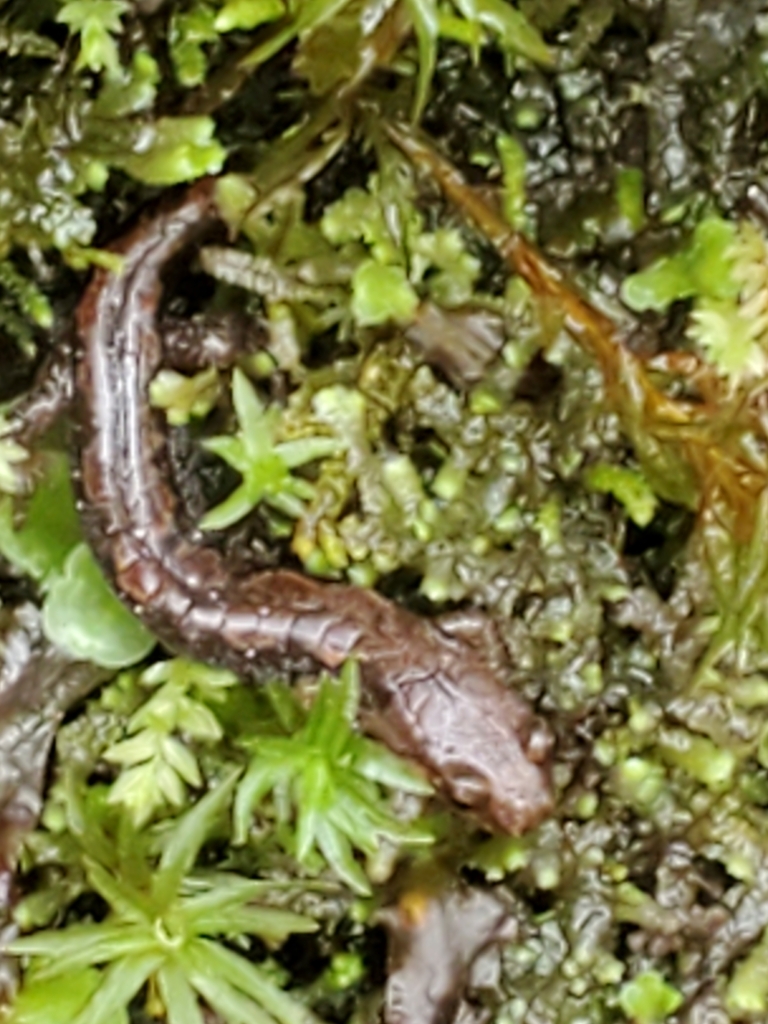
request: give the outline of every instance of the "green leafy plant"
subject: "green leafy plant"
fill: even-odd
[[[741,314],[737,304],[733,301],[704,299],[697,303],[691,315],[688,331],[689,336],[711,364],[715,366],[723,376],[735,382],[748,378],[755,379],[763,375],[768,365],[768,357],[765,350],[756,342],[749,322]]]
[[[153,406],[165,410],[168,421],[173,426],[184,426],[193,418],[204,418],[215,405],[221,391],[219,373],[215,367],[210,367],[198,373],[190,376],[168,369],[160,370],[153,379],[150,386],[150,401]]]
[[[155,116],[152,108],[162,84],[159,62],[145,40],[138,46],[124,30],[123,20],[132,8],[122,0],[73,0],[60,6],[58,18],[79,42],[78,58],[71,67],[66,67],[57,48],[50,43],[40,56],[52,62],[42,78],[33,103],[20,104],[1,124],[0,137],[0,260],[18,246],[34,252],[57,248],[71,265],[81,268],[92,263],[114,263],[115,256],[90,248],[96,227],[92,210],[78,198],[88,190],[103,191],[112,169],[117,167],[141,181],[156,185],[183,182],[221,169],[226,152],[214,136],[215,122],[208,116]],[[47,314],[40,302],[29,314],[34,320]],[[124,56],[118,51],[118,37],[124,36]],[[38,5],[43,19],[47,7]]]
[[[120,65],[117,45],[114,37],[123,31],[122,17],[130,8],[126,0],[69,0],[59,11],[58,20],[67,25],[72,33],[80,35],[80,52],[77,59],[76,68],[87,68],[92,71],[97,72],[104,70],[107,74],[116,75],[119,71]]]
[[[441,38],[458,40],[476,50],[487,42],[495,42],[508,58],[521,57],[545,66],[552,66],[554,55],[538,31],[519,9],[507,0],[452,0],[451,4],[441,5],[435,0],[407,0],[406,5],[417,39],[418,63],[413,114],[418,117],[426,101],[437,58],[438,43]],[[382,13],[369,6],[363,18],[350,19],[351,0],[304,0],[300,3],[286,4],[281,0],[224,0],[214,22],[216,30],[223,33],[239,29],[251,29],[274,22],[274,26],[241,62],[241,68],[250,69],[261,65],[298,37],[308,50],[307,40],[320,38],[323,31],[327,33],[326,44],[330,42],[338,47],[338,36],[344,38],[348,49],[353,51],[363,46],[365,38],[381,19]],[[323,79],[335,80],[327,54],[319,43],[315,56],[309,59],[315,69],[310,75],[317,87]],[[339,50],[334,52],[338,63]]]
[[[526,153],[520,142],[512,136],[500,135],[497,144],[502,169],[504,188],[504,213],[507,220],[514,229],[524,232],[528,225],[525,209],[526,197]]]
[[[639,311],[652,310],[662,312],[674,301],[695,296],[719,300],[733,299],[738,292],[738,286],[732,276],[732,258],[731,251],[736,235],[736,225],[719,217],[706,217],[697,224],[688,242],[675,254],[661,257],[642,270],[625,278],[621,289],[622,298],[630,308]]]
[[[431,787],[419,773],[380,745],[356,733],[354,725],[359,701],[359,676],[355,663],[347,662],[337,680],[324,675],[310,712],[303,712],[291,694],[283,688],[270,690],[272,702],[292,729],[288,737],[261,736],[250,744],[253,758],[237,790],[234,814],[235,842],[245,843],[250,830],[254,810],[272,793],[271,812],[280,824],[296,826],[282,831],[283,840],[301,863],[309,863],[317,849],[332,868],[353,890],[365,895],[371,890],[367,879],[352,850],[357,849],[372,857],[378,850],[382,836],[396,843],[430,843],[430,832],[394,817],[383,802],[380,789],[382,785],[421,795],[431,794]]]
[[[640,471],[607,463],[599,463],[588,468],[585,474],[587,486],[600,493],[611,494],[625,507],[630,518],[640,527],[645,527],[651,522],[658,508],[658,499],[647,480]]]
[[[659,972],[651,970],[639,974],[622,986],[619,995],[619,1003],[627,1018],[639,1024],[662,1024],[682,1005],[683,997],[681,993],[669,984]]]
[[[208,61],[204,45],[217,41],[219,34],[215,26],[216,10],[207,3],[196,3],[186,9],[173,11],[169,27],[169,49],[177,79],[185,87],[194,87],[204,81],[208,68]]]
[[[236,30],[250,30],[264,24],[278,20],[286,13],[286,5],[280,0],[225,0],[216,16],[215,23],[216,29],[220,32],[228,32]]]
[[[205,446],[223,459],[243,476],[243,481],[227,499],[207,513],[201,521],[201,527],[208,530],[225,528],[241,519],[263,501],[289,517],[297,517],[303,510],[305,501],[314,495],[314,488],[308,480],[293,475],[291,471],[298,467],[336,453],[340,447],[338,439],[330,437],[311,437],[279,441],[280,411],[277,407],[265,408],[245,375],[237,368],[233,374],[232,393],[239,429],[236,435],[207,439]]]
[[[206,174],[216,174],[221,170],[226,156],[225,150],[215,138],[215,123],[212,118],[205,116],[161,117],[142,131],[141,138],[114,156],[113,163],[141,181],[154,185],[172,185],[180,182],[193,180]]]
[[[418,304],[418,296],[408,281],[404,270],[401,266],[382,264],[372,259],[364,262],[355,271],[352,281],[352,312],[359,326],[375,326],[391,320],[407,323],[412,317]]]
[[[108,668],[118,668],[132,664],[146,656],[157,643],[152,635],[142,624],[118,599],[108,585],[88,546],[83,543],[77,545],[68,556],[61,573],[53,576],[47,581],[47,592],[43,608],[44,629],[49,638],[74,656],[93,661]]]
[[[188,788],[202,786],[202,778],[197,759],[189,743],[213,744],[222,738],[223,730],[209,703],[221,703],[227,689],[236,683],[236,678],[232,673],[180,658],[155,663],[139,675],[142,686],[156,689],[152,695],[130,718],[127,725],[128,737],[109,747],[103,754],[105,760],[123,767],[110,792],[109,800],[126,808],[138,828],[147,823],[159,808],[167,804],[177,808],[183,806]]]
[[[420,222],[410,201],[413,196],[412,184],[406,180],[403,184],[408,186],[397,198],[407,216],[399,222],[399,235],[394,234],[387,220],[388,198],[387,181],[377,177],[370,181],[368,190],[355,187],[348,189],[342,197],[327,207],[321,221],[321,230],[329,242],[338,247],[353,242],[360,241],[368,248],[373,259],[382,265],[403,260],[402,247],[404,236],[417,230]]]
[[[110,836],[95,816],[83,816],[83,809],[70,804],[71,825],[79,837],[88,887],[105,901],[109,909],[105,919],[25,936],[11,943],[11,952],[24,958],[27,976],[11,1018],[13,1024],[39,1024],[50,1020],[51,1006],[56,1006],[60,1024],[107,1024],[127,1020],[127,1007],[145,987],[150,1013],[164,1016],[170,1024],[202,1024],[206,1005],[228,1024],[257,1021],[267,1024],[309,1024],[317,1018],[274,983],[268,972],[221,941],[257,936],[269,946],[279,946],[291,933],[315,931],[316,923],[293,912],[256,903],[275,885],[224,872],[192,872],[200,850],[228,807],[237,776],[232,774],[175,821],[165,836],[159,859],[149,854],[145,837],[122,825]]]
[[[324,237],[347,256],[358,261],[352,276],[351,314],[359,326],[381,325],[389,320],[406,324],[412,319],[419,303],[417,288],[444,306],[460,306],[470,300],[480,266],[479,261],[468,252],[461,232],[449,227],[426,232],[423,217],[416,207],[416,193],[410,170],[402,165],[397,155],[388,151],[384,155],[381,172],[371,177],[366,190],[354,186],[326,209],[320,224]]]
[[[51,39],[34,31],[29,31],[3,23],[0,27],[0,52],[6,53],[11,56],[27,56],[40,59],[55,60],[59,54],[59,48]]]
[[[43,620],[46,636],[75,657],[94,661],[108,668],[119,668],[143,658],[155,644],[154,638],[112,592],[87,546],[82,542],[66,460],[59,454],[48,453],[40,462],[43,473],[19,521],[11,497],[0,499],[0,550],[21,572],[29,573],[44,589]],[[5,455],[8,471],[12,472],[21,455],[17,446],[9,439],[4,453],[0,438],[0,456]]]
[[[438,303],[446,307],[457,307],[472,300],[475,282],[480,270],[480,261],[467,251],[464,238],[458,230],[451,228],[439,228],[433,232],[422,231],[413,239],[409,255],[411,283],[424,282],[430,296]]]
[[[726,995],[726,1007],[735,1019],[758,1019],[768,1011],[768,976],[766,972],[766,958],[768,954],[768,935],[764,932],[752,949],[737,965],[728,984]]]
[[[49,300],[36,284],[20,273],[11,261],[3,260],[0,264],[0,285],[5,293],[15,299],[22,314],[29,318],[37,326],[49,330],[53,324],[53,313]]]
[[[763,232],[749,222],[736,223],[709,216],[698,223],[688,243],[673,255],[660,258],[643,270],[627,278],[622,286],[622,297],[633,309],[662,311],[678,299],[693,298],[693,304],[687,334],[699,351],[718,373],[734,386],[762,377],[768,367],[768,241]]]
[[[720,301],[704,299],[698,303],[692,314],[689,335],[721,373],[734,383],[762,378],[768,368],[768,241],[762,231],[748,221],[738,224],[736,236],[728,251],[731,260],[730,279],[739,294]]]
[[[552,53],[538,32],[518,9],[506,0],[454,0],[451,6],[441,7],[436,0],[408,0],[408,8],[413,22],[419,48],[419,66],[415,105],[416,116],[420,113],[426,101],[436,62],[438,42],[441,36],[457,39],[476,48],[488,39],[493,39],[507,55],[523,55],[532,61],[546,66],[552,63]]]

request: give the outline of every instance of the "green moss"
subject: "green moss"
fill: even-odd
[[[348,662],[337,681],[324,677],[311,710],[305,715],[286,693],[270,691],[278,714],[282,716],[291,735],[259,737],[248,744],[254,755],[238,789],[234,808],[235,843],[246,842],[254,813],[270,794],[274,794],[273,814],[283,826],[295,818],[295,831],[282,829],[284,840],[301,864],[313,865],[319,852],[338,876],[358,894],[370,893],[369,881],[352,853],[357,848],[373,859],[384,837],[391,842],[421,846],[431,844],[433,836],[418,824],[400,820],[387,808],[379,793],[379,784],[425,796],[432,789],[420,774],[390,752],[353,732],[360,697],[358,669]]]
[[[660,766],[640,757],[630,757],[616,768],[615,779],[618,791],[623,798],[643,812],[652,807],[664,790],[666,783],[666,777],[664,769]]]
[[[117,43],[115,37],[123,31],[122,17],[129,9],[128,3],[123,0],[71,0],[62,6],[58,14],[58,20],[67,25],[71,32],[80,36],[80,49],[76,64],[77,69],[84,67],[95,72],[104,71],[109,75],[116,75],[120,67]]]
[[[47,636],[75,658],[91,661],[109,668],[117,668],[133,664],[145,657],[155,645],[154,637],[115,596],[86,545],[80,543],[68,555],[61,574],[56,576],[50,581],[44,607],[44,627]]]
[[[737,294],[738,289],[732,274],[733,261],[731,252],[736,236],[735,224],[716,217],[702,219],[697,225],[689,243],[675,255],[662,257],[648,268],[625,279],[622,288],[622,299],[635,311],[654,310],[663,312],[673,301],[693,296],[721,300],[732,298]]]
[[[683,1004],[683,995],[666,982],[662,974],[655,971],[647,971],[636,976],[620,988],[619,1003],[627,1018],[639,1024],[662,1024]]]
[[[249,423],[269,458],[245,454],[245,419],[227,453],[240,463],[242,523],[225,543],[233,555],[298,556],[305,570],[367,586],[379,582],[393,598],[421,610],[425,599],[489,611],[511,667],[500,672],[554,727],[556,812],[534,835],[488,838],[434,800],[424,828],[446,863],[474,867],[514,896],[521,937],[505,946],[498,989],[482,996],[499,1022],[612,1024],[618,1015],[647,1024],[671,1018],[684,991],[689,1015],[765,1015],[764,940],[729,948],[736,906],[758,899],[765,856],[765,653],[768,634],[761,423],[760,238],[734,220],[760,157],[747,132],[734,149],[719,126],[745,122],[763,84],[761,38],[741,9],[728,31],[747,30],[728,52],[672,10],[654,33],[695,75],[683,88],[646,50],[647,27],[630,3],[553,0],[364,9],[355,4],[165,3],[149,18],[124,5],[92,2],[9,6],[0,44],[10,70],[3,82],[0,133],[0,326],[28,356],[80,285],[58,267],[120,262],[89,247],[151,207],[158,189],[233,162],[219,189],[232,244],[206,247],[199,258],[213,279],[191,300],[246,310],[265,324],[265,349],[244,359],[263,396]],[[315,680],[303,675],[297,696],[231,685],[219,701],[176,678],[157,679],[148,700],[133,672],[76,715],[59,734],[62,762],[77,768],[85,820],[122,821],[151,865],[196,798],[247,759],[263,791],[241,814],[242,845],[234,846],[221,818],[204,853],[209,868],[261,876],[276,896],[279,878],[327,874],[332,888],[303,893],[302,911],[323,925],[305,963],[323,963],[308,981],[289,956],[258,961],[263,978],[293,988],[297,1003],[346,1020],[372,1000],[371,901],[353,907],[340,879],[362,894],[389,876],[410,814],[409,780],[365,776],[386,754],[358,761],[360,739],[329,683],[309,710]],[[480,199],[498,193],[500,148],[509,221],[525,229],[528,213],[560,275],[613,314],[617,288],[633,308],[665,315],[621,322],[642,360],[602,367],[565,337],[559,303],[506,276],[483,239],[385,139],[381,126],[424,105],[436,146],[470,173]],[[88,638],[77,653],[114,658],[125,640],[102,634],[112,614],[92,587],[93,566],[71,566],[73,535],[46,536],[45,520],[59,499],[5,506],[4,549],[21,574],[63,573],[58,606],[68,630]],[[42,892],[22,906],[18,920],[44,927],[78,915],[96,890],[58,788],[24,857]],[[87,965],[52,986],[31,971],[18,1019],[40,1022],[52,990],[63,1015],[76,1018],[109,968]],[[209,374],[173,385],[159,401],[194,440],[203,428],[189,417],[211,411],[219,431],[228,411]],[[451,330],[424,352],[402,336],[423,306],[435,305]],[[36,462],[3,434],[3,480],[10,491],[22,491]],[[611,119],[618,95],[654,146],[628,154]],[[156,1018],[172,993],[195,1020],[183,981],[167,973],[143,1011]],[[333,91],[360,68],[359,53],[385,64],[349,104]],[[649,338],[655,351],[698,353],[695,373],[644,362]],[[712,927],[719,927],[723,986],[700,985],[699,964],[710,964]],[[636,67],[652,67],[652,85],[674,101],[657,108],[637,84]],[[734,512],[732,483],[754,485],[745,504],[756,525]],[[71,32],[63,50],[45,33],[57,10]],[[472,377],[462,360],[488,342],[492,351]],[[721,54],[724,72],[697,74],[703,52]],[[107,864],[117,884],[131,883],[134,860]],[[685,339],[672,302],[695,306]],[[525,131],[525,157],[501,132]],[[147,648],[128,645],[121,657],[134,660]],[[91,603],[90,626],[71,626]],[[535,70],[557,57],[557,73]],[[682,952],[665,955],[681,934]]]
[[[407,322],[412,318],[418,304],[418,297],[400,267],[380,264],[374,260],[363,262],[352,277],[352,311],[359,326],[372,326],[379,325],[391,320],[398,322]]]
[[[639,168],[627,167],[618,169],[616,180],[616,199],[620,213],[634,232],[640,231],[646,223],[646,215],[644,197],[644,181],[642,172]]]
[[[728,983],[726,994],[726,1008],[736,1018],[742,1017],[753,1018],[765,1014],[768,1009],[768,943],[763,937],[745,958],[738,963]]]
[[[282,943],[290,933],[312,932],[317,927],[310,919],[285,910],[259,906],[253,902],[266,887],[230,872],[213,878],[190,874],[203,845],[230,800],[236,777],[231,776],[179,818],[167,836],[162,855],[155,859],[131,836],[135,848],[128,853],[125,831],[116,857],[105,834],[94,820],[82,819],[78,824],[83,844],[89,847],[83,858],[89,888],[104,900],[109,909],[104,920],[16,939],[13,950],[35,962],[18,1009],[23,1021],[47,997],[72,1010],[71,1024],[102,1024],[127,1018],[128,1006],[149,980],[160,1009],[172,1021],[202,1021],[203,1002],[232,1024],[246,1017],[292,1024],[308,1020],[307,1011],[273,984],[267,973],[211,936],[258,935],[270,943]],[[119,874],[129,856],[133,862],[126,878]]]
[[[526,226],[525,204],[526,200],[525,179],[526,158],[524,149],[518,141],[510,136],[501,136],[498,141],[499,153],[501,160],[504,184],[504,213],[511,226],[517,230],[523,230]]]
[[[647,526],[652,520],[658,508],[658,498],[648,482],[641,473],[622,466],[603,464],[598,464],[588,468],[585,474],[587,486],[601,493],[611,494],[624,505],[630,518],[640,527]]]

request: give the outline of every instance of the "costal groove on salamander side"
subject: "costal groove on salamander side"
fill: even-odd
[[[163,360],[158,315],[166,266],[219,223],[210,180],[195,185],[180,202],[141,224],[113,248],[123,256],[122,272],[97,270],[78,308],[79,355],[76,390],[81,403],[80,460],[83,519],[88,538],[120,595],[170,649],[230,667],[242,675],[252,674],[257,661],[311,658],[317,665],[334,670],[350,655],[358,660],[367,705],[365,728],[399,752],[419,761],[448,796],[471,808],[485,824],[516,834],[536,824],[552,809],[548,767],[550,734],[521,698],[503,686],[476,650],[429,622],[369,590],[319,581],[288,570],[272,570],[237,577],[217,552],[185,535],[176,519],[176,500],[160,467],[165,438],[147,401],[148,384]]]

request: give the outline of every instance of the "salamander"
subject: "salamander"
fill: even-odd
[[[178,500],[163,473],[164,431],[148,400],[148,385],[164,359],[160,311],[168,269],[222,223],[215,204],[215,182],[206,179],[192,187],[181,199],[138,225],[112,248],[121,255],[122,270],[97,269],[76,312],[78,430],[80,506],[86,535],[117,593],[169,649],[252,676],[258,663],[310,659],[316,666],[335,671],[349,657],[357,660],[367,709],[363,727],[400,753],[420,763],[441,791],[471,812],[487,827],[517,834],[536,825],[553,808],[549,771],[551,739],[548,729],[519,696],[504,686],[476,649],[440,628],[439,622],[415,614],[371,590],[318,580],[284,568],[239,575],[218,551],[182,527]]]

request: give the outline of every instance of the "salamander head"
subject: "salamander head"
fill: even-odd
[[[464,744],[460,760],[444,759],[437,782],[452,799],[472,812],[481,823],[492,830],[518,835],[538,825],[553,809],[549,759],[552,746],[552,734],[545,724],[532,715],[524,730],[506,730],[498,718],[491,729],[485,722],[484,735],[486,740],[469,749]]]
[[[517,835],[537,825],[553,808],[549,763],[553,737],[545,724],[534,715],[527,701],[501,681],[498,674],[477,649],[375,595],[355,597],[356,605],[369,604],[366,615],[374,624],[359,639],[356,652],[360,658],[362,688],[367,708],[361,719],[365,731],[382,739],[394,750],[422,765],[433,782],[447,797],[470,811],[490,829]],[[350,592],[338,591],[346,601]]]

